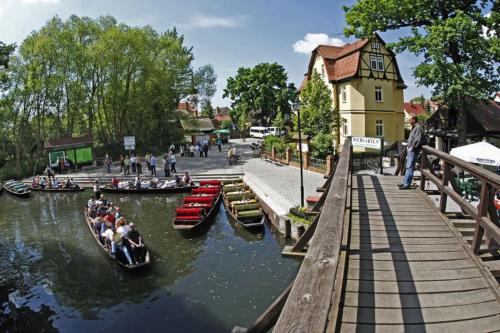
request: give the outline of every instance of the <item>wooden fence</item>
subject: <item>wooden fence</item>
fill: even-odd
[[[422,150],[421,169],[422,174],[420,188],[424,191],[426,180],[429,180],[436,185],[440,194],[440,213],[446,213],[447,198],[449,197],[458,204],[460,208],[474,219],[476,223],[473,241],[471,245],[474,253],[478,254],[483,237],[486,236],[489,246],[498,246],[500,243],[500,226],[493,200],[495,190],[500,190],[500,176],[475,165],[428,146],[424,146]],[[452,167],[459,167],[472,176],[478,183],[479,189],[479,204],[477,208],[464,198],[454,183]],[[429,157],[431,155],[440,159],[442,164],[442,173],[438,176],[432,167]]]

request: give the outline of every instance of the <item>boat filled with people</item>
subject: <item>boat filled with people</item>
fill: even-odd
[[[6,181],[3,185],[4,189],[9,193],[15,196],[22,198],[29,198],[31,195],[31,191],[29,187],[25,184],[24,183],[13,180],[8,180],[10,181]]]
[[[89,229],[99,245],[111,259],[122,267],[128,270],[135,270],[147,267],[151,265],[151,259],[149,251],[142,237],[133,223],[129,223],[121,213],[120,208],[116,206],[101,195],[100,200],[95,200],[93,196],[85,206],[84,215]]]
[[[207,223],[217,215],[219,205],[222,199],[221,188],[221,180],[205,180],[200,182],[199,187],[192,190],[192,195],[183,198],[183,203],[181,207],[176,208],[173,224],[174,229],[189,231],[197,228]]]
[[[262,229],[264,227],[265,219],[265,215],[256,196],[246,184],[240,179],[236,180],[227,180],[223,181],[223,194],[226,211],[231,219],[244,227],[244,228],[254,230]]]
[[[138,177],[133,181],[123,181],[113,176],[111,183],[106,186],[101,188],[100,190],[105,193],[121,193],[148,194],[171,193],[180,193],[191,192],[191,190],[197,187],[191,179],[187,172],[182,179],[175,174],[174,178],[170,178],[163,180],[156,178],[150,180],[142,179]]]
[[[61,181],[56,177],[37,176],[32,179],[31,188],[32,191],[49,192],[80,192],[84,191],[84,188],[81,188],[73,178],[68,178],[64,181]]]

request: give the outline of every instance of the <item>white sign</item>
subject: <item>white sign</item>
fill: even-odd
[[[374,149],[381,149],[381,145],[382,139],[380,138],[360,137],[352,137],[352,144],[353,146],[369,148]]]
[[[309,151],[308,147],[308,143],[302,142],[304,143],[301,143],[302,152],[307,152]],[[300,151],[299,143],[297,141],[296,147],[297,151]]]
[[[135,136],[125,136],[124,139],[124,145],[126,150],[135,150]]]

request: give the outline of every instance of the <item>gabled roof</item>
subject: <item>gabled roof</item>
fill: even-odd
[[[71,137],[59,138],[49,139],[45,141],[44,142],[44,149],[62,148],[76,146],[81,146],[90,145],[94,142],[92,137],[87,135],[88,136],[76,137]]]
[[[207,117],[199,117],[195,118],[192,118],[184,120],[182,118],[181,123],[181,124],[185,132],[195,132],[197,133],[202,132],[206,132],[211,131],[215,129],[214,127],[211,119]]]
[[[423,104],[418,104],[409,102],[405,102],[404,105],[404,111],[409,114],[412,114],[419,115],[424,113],[424,109]]]
[[[485,100],[479,102],[475,104],[468,110],[471,115],[483,126],[485,131],[490,132],[500,133],[500,103],[493,101],[489,100]]]

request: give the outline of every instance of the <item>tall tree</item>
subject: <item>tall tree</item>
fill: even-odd
[[[347,36],[370,37],[376,31],[398,30],[404,34],[397,42],[390,45],[398,52],[408,51],[423,58],[422,62],[415,67],[414,74],[418,84],[433,87],[433,95],[440,98],[447,104],[458,110],[459,143],[465,142],[466,122],[465,112],[468,102],[486,98],[499,88],[499,73],[500,44],[498,36],[500,2],[493,0],[448,0],[444,1],[425,0],[402,1],[398,0],[360,0],[351,7],[345,7],[347,26],[344,31]],[[484,15],[489,11],[489,15]]]
[[[252,110],[257,120],[266,126],[271,123],[279,111],[285,114],[289,114],[291,110],[291,105],[296,99],[297,94],[296,89],[293,83],[288,83],[288,77],[283,67],[276,63],[261,63],[252,68],[240,67],[234,77],[228,78],[226,87],[224,91],[223,97],[229,97],[232,101],[232,107],[236,110],[242,110],[249,115]]]
[[[197,69],[194,75],[194,86],[198,101],[199,101],[203,112],[203,110],[207,111],[210,106],[211,108],[211,98],[215,95],[216,91],[216,85],[217,75],[215,74],[215,70],[213,66],[208,64]]]
[[[332,105],[331,92],[324,83],[317,71],[314,71],[303,90],[300,92],[301,108],[300,106],[301,124],[302,132],[308,135],[314,136],[320,133],[326,134],[330,134],[334,128],[334,112],[339,112],[333,110]],[[297,124],[294,125],[297,129]]]

